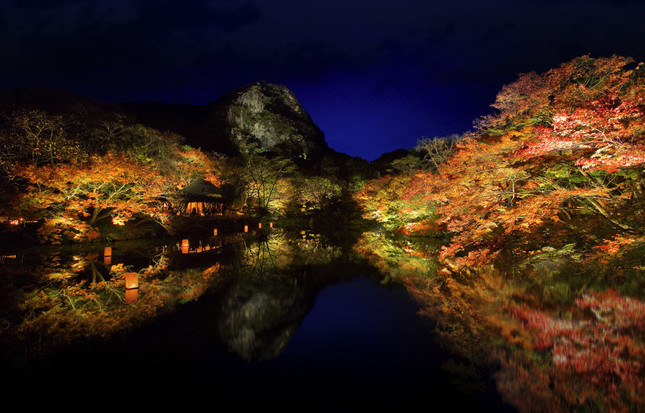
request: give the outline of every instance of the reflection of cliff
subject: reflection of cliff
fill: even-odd
[[[240,252],[241,256],[236,265],[229,269],[235,276],[236,281],[231,284],[219,300],[219,314],[216,324],[221,343],[230,352],[248,361],[258,361],[276,358],[284,349],[314,304],[317,292],[325,286],[338,281],[338,277],[344,277],[343,273],[334,270],[340,258],[339,247],[325,244],[319,237],[287,236],[283,234],[273,234],[270,238],[253,243]]]
[[[222,316],[217,322],[217,329],[224,345],[231,352],[249,361],[255,361],[272,359],[278,356],[284,349],[306,315],[314,304],[315,294],[296,282],[290,283],[243,279],[233,285],[221,303]]]

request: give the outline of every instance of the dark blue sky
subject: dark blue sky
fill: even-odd
[[[447,2],[408,0],[326,0],[322,1],[288,0],[68,0],[0,0],[0,87],[27,86],[53,86],[69,89],[107,102],[160,100],[165,102],[202,104],[215,100],[228,91],[259,80],[283,84],[292,89],[334,149],[370,160],[385,152],[413,146],[420,137],[466,132],[476,117],[489,113],[497,91],[520,73],[533,70],[542,72],[580,55],[605,56],[619,54],[645,60],[645,2],[597,0],[517,0],[495,1],[454,0]]]

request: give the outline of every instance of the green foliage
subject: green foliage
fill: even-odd
[[[258,155],[250,154],[243,157],[240,171],[243,179],[246,184],[247,200],[249,207],[261,216],[269,212],[272,202],[275,199],[278,192],[278,184],[282,178],[288,177],[296,171],[296,165],[289,159],[280,157],[268,158]]]
[[[387,171],[396,174],[400,174],[411,175],[415,173],[422,166],[421,159],[417,156],[411,154],[406,156],[402,158],[397,159],[391,162],[391,168]]]

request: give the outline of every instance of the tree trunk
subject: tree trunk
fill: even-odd
[[[627,225],[623,224],[612,218],[602,205],[597,201],[593,199],[589,198],[585,198],[585,200],[605,218],[610,222],[618,227],[624,231],[633,232],[633,228]]]

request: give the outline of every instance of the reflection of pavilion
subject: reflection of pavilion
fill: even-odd
[[[184,254],[195,253],[199,253],[211,251],[217,249],[222,246],[220,241],[216,241],[212,243],[202,243],[202,241],[198,241],[195,245],[191,247],[189,239],[183,239],[181,244],[177,243],[177,248]]]

